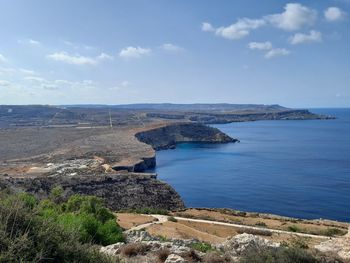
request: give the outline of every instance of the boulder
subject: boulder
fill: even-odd
[[[279,247],[280,245],[279,243],[275,243],[273,242],[255,235],[249,234],[244,233],[244,234],[237,235],[228,240],[222,244],[219,248],[220,249],[224,251],[233,258],[235,259],[240,256],[244,254],[247,251],[251,249],[262,249],[272,247]]]

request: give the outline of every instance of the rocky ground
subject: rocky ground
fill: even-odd
[[[265,250],[269,248],[288,247],[296,247],[306,249],[311,253],[316,254],[324,260],[319,262],[349,262],[350,240],[348,234],[331,237],[321,235],[321,231],[318,235],[312,235],[287,231],[280,232],[276,224],[258,228],[256,226],[229,224],[218,221],[214,221],[195,219],[187,219],[193,221],[186,221],[186,218],[172,217],[161,215],[144,215],[129,213],[117,213],[118,223],[127,228],[125,232],[127,242],[115,244],[101,248],[102,252],[124,260],[123,262],[204,262],[212,263],[219,262],[239,262],[240,258],[252,249]],[[257,218],[264,223],[270,220],[285,222],[288,218],[282,217],[262,214],[261,216],[246,215],[246,220]],[[299,224],[308,224],[310,229],[317,227],[326,229],[331,222],[327,221],[323,222],[318,221],[300,220]],[[206,210],[207,216],[213,218],[219,215],[217,211]],[[337,226],[345,230],[350,224],[333,222]],[[226,213],[221,212],[222,217],[227,215],[227,210]],[[203,209],[196,210],[203,213]],[[191,209],[192,213],[197,209]],[[338,261],[333,260],[338,257]]]
[[[16,191],[23,190],[33,193],[40,197],[46,197],[52,188],[58,185],[63,187],[67,196],[74,193],[80,193],[99,196],[105,199],[107,205],[113,210],[148,207],[167,209],[179,209],[184,207],[184,203],[174,189],[165,183],[158,180],[155,174],[139,173],[156,166],[156,150],[160,144],[164,148],[171,148],[180,142],[188,142],[227,143],[236,141],[217,129],[202,124],[192,123],[166,123],[162,122],[144,125],[136,127],[91,128],[87,129],[73,128],[26,128],[0,129],[0,184],[0,188],[9,188]]]
[[[288,243],[291,236],[288,231],[300,232],[297,236],[309,236],[308,245],[328,253],[335,253],[344,258],[349,256],[349,238],[341,236],[347,231],[348,224],[329,221],[309,221],[252,213],[247,213],[222,210],[184,209],[184,204],[181,198],[171,186],[158,180],[155,174],[144,173],[149,168],[156,166],[156,150],[173,148],[180,142],[231,143],[240,141],[228,136],[217,129],[204,125],[211,123],[224,123],[236,121],[268,120],[281,119],[289,120],[300,119],[327,119],[333,117],[316,115],[306,110],[294,110],[275,105],[236,105],[224,104],[212,105],[208,104],[190,105],[153,105],[104,106],[68,107],[46,106],[0,106],[0,189],[30,192],[41,198],[47,197],[54,186],[61,186],[66,197],[76,193],[94,195],[104,199],[108,207],[114,210],[151,207],[159,209],[176,210],[170,214],[175,219],[160,221],[160,217],[150,218],[146,216],[126,216],[128,223],[122,221],[123,217],[119,216],[119,223],[126,229],[127,243],[116,244],[100,249],[105,253],[122,258],[128,262],[236,262],[242,253],[251,247],[266,248],[279,246]],[[335,235],[334,239],[325,237],[326,234]]]

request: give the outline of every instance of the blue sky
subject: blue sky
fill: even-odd
[[[178,0],[174,1],[146,0],[105,1],[91,0],[54,0],[50,1],[36,0],[0,0],[0,104],[71,104],[75,103],[118,104],[152,102],[194,103],[209,102],[276,104],[292,107],[350,107],[350,0],[291,1],[275,0],[220,0]]]

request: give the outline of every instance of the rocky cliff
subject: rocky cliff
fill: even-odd
[[[152,146],[156,150],[174,148],[176,145],[176,143],[191,142],[200,143],[223,143],[236,142],[239,140],[234,139],[222,132],[218,129],[208,126],[202,124],[194,123],[174,123],[148,130],[139,132],[135,134],[136,138],[141,141]]]
[[[0,189],[10,189],[14,191],[25,191],[34,194],[40,198],[46,198],[53,187],[60,185],[64,190],[64,196],[68,197],[73,194],[81,194],[98,196],[104,199],[108,207],[113,210],[150,207],[171,210],[183,208],[184,204],[177,192],[169,185],[156,179],[156,174],[146,174],[129,173],[123,174],[108,175],[104,174],[98,175],[45,177],[29,178],[5,178],[0,180]]]

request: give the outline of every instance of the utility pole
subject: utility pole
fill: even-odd
[[[111,131],[113,128],[113,127],[111,115],[111,111],[109,108],[109,115],[110,125]]]

